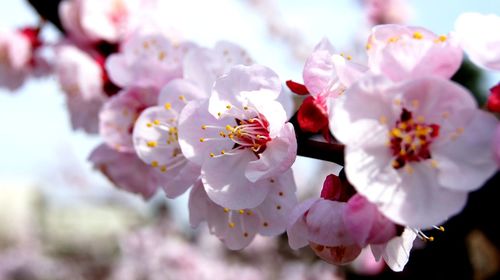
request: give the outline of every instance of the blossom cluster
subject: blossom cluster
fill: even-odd
[[[332,264],[344,264],[352,261],[369,245],[376,258],[383,258],[390,268],[397,271],[404,269],[414,238],[432,240],[422,231],[433,228],[444,230],[440,225],[463,209],[469,192],[478,190],[500,167],[500,125],[494,114],[481,110],[469,91],[450,79],[460,67],[465,52],[474,64],[492,70],[500,71],[500,37],[495,32],[500,26],[500,17],[494,15],[464,14],[457,19],[454,30],[445,35],[438,35],[424,28],[395,24],[376,25],[366,40],[366,52],[356,57],[338,52],[327,39],[321,40],[306,60],[303,72],[303,84],[289,80],[285,83],[292,92],[305,96],[294,117],[288,116],[280,100],[287,92],[282,79],[271,69],[255,62],[247,50],[233,43],[221,41],[209,48],[158,29],[138,29],[141,18],[137,8],[143,1],[64,0],[58,8],[65,33],[64,39],[53,46],[56,55],[53,70],[66,95],[73,128],[101,135],[103,143],[92,152],[88,160],[118,187],[148,199],[161,189],[168,198],[176,198],[189,190],[189,219],[194,228],[205,221],[210,231],[231,250],[246,248],[256,235],[275,236],[287,232],[290,247],[294,249],[309,245],[319,257]],[[298,203],[292,166],[305,136],[322,135],[324,144],[344,146],[344,168],[340,175],[328,175],[319,196]],[[5,34],[0,41],[0,85],[12,89],[17,88],[29,73],[36,73],[37,66],[47,64],[36,58],[43,44],[35,27]],[[500,112],[500,86],[492,88],[487,107],[491,112]]]

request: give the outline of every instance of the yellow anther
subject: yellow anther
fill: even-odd
[[[365,47],[367,49],[365,50],[370,50],[372,47],[373,46],[369,43],[367,43]]]
[[[418,116],[417,119],[417,121],[421,123],[425,121],[425,117],[423,116]]]
[[[438,166],[438,162],[435,160],[431,160],[431,167],[433,168],[437,168]]]
[[[391,135],[395,137],[401,137],[402,135],[402,133],[400,129],[396,128],[395,128],[391,130]]]
[[[226,105],[226,109],[230,110],[232,108],[231,105],[227,104],[229,105]]]
[[[206,125],[202,125],[201,128],[201,129],[206,130],[207,126],[206,128]]]
[[[169,129],[169,133],[174,134],[178,132],[177,127],[170,127]]]
[[[164,105],[164,107],[166,110],[170,110],[171,108],[171,103],[170,102],[166,102]]]
[[[443,118],[445,119],[449,117],[449,112],[443,112],[442,115]]]
[[[159,125],[160,123],[161,122],[157,119],[152,122],[156,125]]]
[[[214,153],[210,153],[210,157],[212,158],[216,156],[215,155]]]
[[[148,122],[146,125],[148,127],[152,127],[153,125],[153,124]]]
[[[167,171],[167,167],[164,165],[160,167],[160,171],[162,172],[166,172]]]
[[[204,142],[206,140],[204,138],[200,138],[199,140],[200,142]]]
[[[230,210],[227,208],[225,208],[223,209],[225,213],[228,213]]]
[[[217,113],[218,117],[221,117],[222,113],[220,112]]]
[[[234,228],[235,226],[236,225],[232,222],[229,222],[228,225],[230,228]]]
[[[152,161],[151,164],[151,166],[155,168],[159,166],[157,165],[159,165],[157,161]]]
[[[439,42],[443,42],[447,41],[447,36],[445,35],[440,35],[438,38]]]
[[[340,53],[340,56],[344,57],[344,53]]]
[[[225,129],[228,131],[232,131],[235,129],[230,125],[229,124],[225,126]]]
[[[144,49],[148,49],[150,45],[149,46],[149,42],[145,41],[144,43],[143,41],[143,45]]]
[[[244,214],[245,212],[245,211],[241,209],[240,211],[239,209],[239,214]]]
[[[400,106],[401,104],[401,100],[399,99],[395,99],[394,102],[395,105]]]
[[[379,120],[381,124],[386,124],[387,122],[387,117],[383,116],[380,116]]]
[[[399,155],[401,156],[405,156],[406,155],[406,151],[404,150],[400,150]]]
[[[185,101],[185,96],[181,95],[178,97],[180,99],[178,100]]]
[[[157,142],[155,141],[148,141],[147,144],[148,147],[153,148],[157,146]]]
[[[252,211],[248,210],[247,210],[246,214],[249,216],[253,214]]]
[[[244,106],[243,108],[244,110],[248,110],[249,109],[248,106]]]
[[[160,51],[158,54],[158,59],[161,61],[165,59],[166,55],[167,54],[163,51]]]
[[[445,231],[445,228],[443,226],[439,226],[437,229],[443,232]]]
[[[405,122],[401,122],[398,126],[398,128],[402,130],[406,130],[408,126],[409,125]]]
[[[417,31],[413,33],[413,38],[419,40],[423,39],[424,37],[422,33]]]
[[[352,56],[349,55],[345,58],[348,60],[352,60]]]
[[[221,152],[221,155],[224,155],[226,153],[225,150],[221,150],[220,154]]]
[[[221,137],[226,137],[226,134],[222,131],[220,131],[219,134]]]
[[[434,238],[435,237],[431,236],[430,237],[429,236],[427,240],[431,242],[435,241],[434,240]]]

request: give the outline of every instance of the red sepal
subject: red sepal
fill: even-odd
[[[325,128],[328,128],[328,118],[326,110],[323,105],[318,103],[312,96],[305,98],[298,111],[297,118],[298,123],[302,131],[308,133],[317,133]]]
[[[500,82],[499,84],[490,89],[490,94],[487,101],[487,109],[492,112],[500,113]]]
[[[308,95],[309,93],[309,92],[305,86],[305,85],[295,82],[291,80],[287,80],[289,81],[286,81],[286,84],[289,89],[296,94],[301,95]]]

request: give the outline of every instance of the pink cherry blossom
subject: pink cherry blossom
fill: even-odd
[[[301,94],[311,94],[304,101],[298,111],[297,118],[302,131],[314,133],[328,129],[328,119],[327,98],[337,98],[352,83],[361,77],[367,69],[365,66],[352,62],[350,56],[344,56],[344,54],[336,54],[332,45],[327,39],[323,39],[315,48],[313,52],[308,58],[305,64],[303,72],[303,76],[305,88],[299,88],[295,85],[290,84],[291,80],[286,84],[292,87],[292,91]],[[298,88],[301,92],[293,91]]]
[[[99,125],[98,116],[101,108],[107,98],[103,90],[102,70],[100,66],[90,55],[77,47],[65,44],[57,47],[56,52],[56,56],[55,71],[62,88],[66,94],[67,104],[69,109],[72,127],[75,129],[82,129],[90,133],[97,133]]]
[[[59,15],[64,28],[70,38],[80,43],[91,43],[103,40],[112,43],[116,43],[131,31],[132,26],[129,24],[134,16],[140,11],[140,0],[63,0],[59,6]]]
[[[229,249],[238,250],[248,246],[256,234],[260,234],[266,236],[275,236],[284,232],[287,224],[287,217],[289,213],[297,203],[295,192],[296,188],[291,170],[275,178],[263,179],[272,184],[272,189],[266,197],[266,198],[258,207],[250,209],[233,209],[221,207],[213,202],[207,195],[201,181],[196,184],[191,191],[189,200],[190,222],[193,227],[197,227],[203,221],[207,222],[211,233],[217,236]]]
[[[437,76],[446,78],[450,78],[458,69],[461,65],[463,53],[455,39],[444,35],[438,36],[430,31],[420,27],[414,27],[402,25],[388,24],[374,27],[366,45],[369,62],[370,70],[377,74],[384,74],[392,80],[397,81],[425,76]]]
[[[116,95],[110,98],[104,105],[99,115],[100,134],[105,142],[111,147],[119,151],[133,152],[134,150],[132,139],[132,134],[134,125],[141,112],[147,108],[157,104],[158,94],[157,90],[136,88],[132,87],[121,91]]]
[[[411,249],[412,249],[414,240],[418,236],[412,229],[406,228],[401,235],[393,238],[385,244],[379,245],[371,245],[371,248],[376,260],[380,260],[380,258],[383,258],[387,265],[394,271],[398,272],[402,271],[404,267],[408,261]]]
[[[500,27],[500,16],[492,14],[485,15],[477,13],[462,13],[455,22],[455,34],[461,46],[467,54],[470,59],[477,65],[487,69],[500,71],[500,35],[498,31]]]
[[[449,217],[459,212],[465,204],[468,193],[480,187],[497,169],[491,152],[493,131],[498,122],[495,117],[479,109],[468,91],[451,81],[439,78],[419,78],[395,84],[383,76],[370,76],[353,85],[346,93],[345,97],[337,101],[332,108],[330,127],[337,139],[346,145],[345,170],[348,179],[359,193],[376,205],[381,213],[396,223],[416,228],[428,228],[442,223]]]
[[[135,86],[145,88],[154,88],[159,90],[170,81],[177,78],[182,78],[182,62],[185,54],[191,46],[191,44],[185,43],[173,43],[168,39],[161,35],[143,35],[137,32],[129,38],[121,48],[121,52],[110,55],[106,62],[106,69],[111,80],[117,85],[121,87],[128,87]]]
[[[24,83],[25,79],[31,75],[36,76],[41,76],[46,74],[49,70],[48,62],[46,61],[37,53],[34,52],[41,44],[38,38],[39,30],[34,28],[25,28],[20,30],[0,30],[0,87],[5,87],[11,90],[16,90]]]
[[[202,97],[204,93],[197,87],[191,83],[181,79],[170,82],[163,88],[155,104],[163,104],[160,106],[153,106],[143,111],[135,123],[133,131],[133,143],[137,154],[145,163],[152,167],[156,172],[161,173],[164,179],[161,183],[168,197],[175,197],[185,192],[200,176],[200,167],[197,165],[188,161],[183,155],[179,146],[178,139],[178,122],[179,114],[188,101],[195,100]]]
[[[181,113],[179,121],[179,141],[183,154],[190,160],[201,166],[203,183],[209,197],[217,204],[232,209],[254,208],[263,202],[272,185],[267,183],[258,183],[259,180],[277,176],[290,168],[296,157],[296,142],[293,126],[286,122],[286,114],[282,106],[275,100],[280,93],[281,87],[278,77],[272,70],[258,65],[246,66],[240,65],[234,67],[226,74],[216,80],[209,101],[198,101],[189,103]]]
[[[345,202],[334,201],[321,198],[319,199],[310,199],[303,202],[293,209],[290,215],[287,230],[289,244],[292,249],[297,249],[310,244],[317,255],[326,261],[333,264],[345,264],[355,259],[361,251],[361,247],[352,238],[344,222],[343,215],[346,206]]]
[[[105,144],[103,144],[94,149],[94,150],[89,157],[89,161],[91,161],[95,168],[101,172],[117,187],[132,193],[140,194],[145,199],[149,199],[156,193],[159,179],[155,171],[149,166],[145,164],[133,153],[123,152],[119,152],[111,148]]]

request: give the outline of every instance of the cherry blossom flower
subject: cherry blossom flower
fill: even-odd
[[[398,272],[402,271],[404,267],[408,261],[411,249],[412,249],[414,241],[417,235],[412,229],[406,228],[401,235],[393,238],[385,244],[377,245],[370,245],[374,256],[377,261],[383,258],[387,265],[394,271]]]
[[[119,151],[133,152],[134,148],[132,140],[132,134],[134,125],[141,112],[147,108],[157,104],[158,94],[156,90],[136,88],[131,88],[125,89],[109,99],[104,105],[99,115],[100,134],[105,142],[111,147]]]
[[[55,71],[62,88],[66,95],[71,121],[73,129],[82,129],[89,133],[97,133],[99,125],[98,116],[101,108],[107,98],[103,90],[102,70],[98,62],[93,59],[91,55],[76,47],[68,44],[64,44],[56,48],[56,56]]]
[[[332,108],[330,127],[337,139],[346,145],[345,170],[348,179],[359,193],[375,204],[384,216],[399,224],[417,228],[428,228],[442,223],[449,217],[460,211],[466,202],[468,192],[478,189],[497,169],[491,152],[493,131],[498,122],[494,116],[480,110],[469,92],[451,81],[439,78],[419,78],[395,84],[383,76],[370,76],[353,85],[342,99],[338,100]]]
[[[471,61],[477,65],[487,69],[500,71],[500,35],[497,30],[500,28],[500,16],[492,14],[485,15],[478,13],[462,13],[457,19],[455,23],[455,34],[461,46],[467,54]]]
[[[8,88],[10,90],[16,90],[22,85],[27,77],[31,75],[38,76],[46,74],[49,68],[48,63],[39,55],[34,52],[41,44],[38,38],[39,29],[34,28],[25,28],[20,30],[0,30],[0,86]]]
[[[210,99],[191,102],[182,111],[179,120],[179,141],[183,154],[190,160],[201,166],[202,179],[208,196],[217,204],[232,209],[250,209],[262,204],[273,184],[264,179],[277,176],[289,169],[296,157],[296,142],[293,126],[286,122],[286,114],[282,106],[275,100],[280,93],[281,87],[278,77],[273,71],[265,67],[257,65],[247,66],[239,65],[233,67],[229,72],[215,81]]]
[[[438,36],[425,28],[400,25],[388,24],[374,27],[367,43],[366,47],[369,60],[370,70],[376,74],[384,74],[392,80],[397,81],[431,75],[440,77],[449,78],[458,70],[461,64],[463,55],[462,51],[454,38],[444,35]]]
[[[141,195],[145,199],[149,199],[156,193],[160,179],[155,171],[147,165],[142,162],[134,153],[124,152],[119,152],[111,148],[107,144],[103,144],[94,149],[94,150],[89,157],[89,161],[116,186],[121,189]]]
[[[298,84],[288,80],[287,84],[293,92],[303,95],[310,94],[303,102],[297,113],[297,119],[301,129],[305,132],[317,133],[321,131],[328,132],[328,119],[327,98],[335,98],[342,94],[344,90],[363,75],[368,68],[360,64],[352,62],[352,56],[341,54],[336,54],[334,48],[327,39],[323,39],[315,48],[313,52],[306,61],[303,72],[304,87]]]
[[[121,47],[121,52],[110,55],[106,62],[106,69],[111,80],[117,85],[124,88],[134,86],[145,88],[154,88],[159,90],[170,81],[177,78],[182,78],[182,63],[184,55],[192,45],[187,43],[172,43],[165,36],[159,35],[144,35],[137,33],[132,35]]]
[[[127,35],[131,31],[132,27],[130,23],[135,15],[140,11],[140,0],[63,0],[59,6],[59,15],[63,26],[69,37],[75,41],[81,43],[93,43],[103,40],[112,43],[117,43]]]
[[[381,244],[386,242],[396,235],[396,226],[378,212],[375,206],[358,194],[349,197],[349,186],[344,185],[336,175],[329,175],[325,180],[321,194],[321,198],[307,200],[297,206],[290,215],[287,230],[290,247],[296,249],[309,244],[314,251],[319,257],[332,264],[343,264],[353,261],[360,253],[362,248],[369,244]]]
[[[215,235],[231,250],[238,250],[248,246],[257,233],[266,236],[275,236],[284,232],[287,224],[287,216],[296,204],[297,200],[295,194],[296,189],[292,171],[288,170],[287,172],[275,178],[264,179],[272,184],[272,189],[266,197],[266,198],[258,207],[250,209],[232,209],[222,207],[213,202],[207,195],[201,181],[197,182],[191,191],[189,201],[190,222],[193,227],[197,227],[202,222],[207,221],[211,233]]]
[[[197,48],[192,50],[185,58],[183,72],[184,79],[176,79],[168,83],[162,90],[154,107],[149,108],[141,114],[135,126],[133,139],[135,148],[139,156],[144,162],[163,173],[163,177],[169,179],[164,181],[163,187],[168,197],[174,197],[181,194],[195,182],[200,177],[200,169],[196,163],[188,162],[182,154],[178,141],[178,127],[179,115],[186,104],[190,101],[208,99],[211,87],[217,77],[225,73],[230,65],[234,63],[243,63],[251,61],[246,52],[236,45],[226,42],[218,42],[214,49]]]
[[[289,223],[287,229],[289,244],[292,249],[297,249],[305,246],[309,244],[315,253],[324,260],[332,264],[345,264],[355,259],[361,251],[361,247],[351,237],[346,227],[342,216],[346,206],[345,202],[334,201],[320,198],[316,199],[312,198],[301,203],[293,210],[289,217]]]

